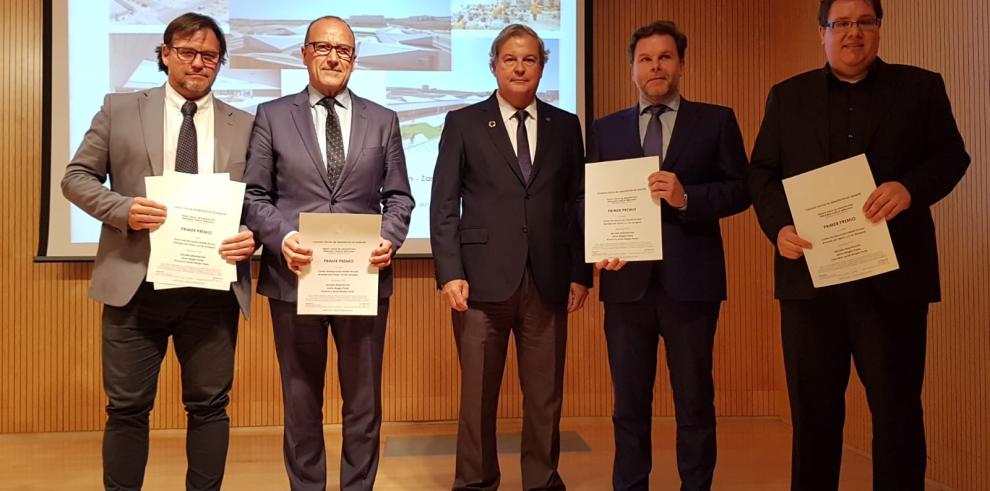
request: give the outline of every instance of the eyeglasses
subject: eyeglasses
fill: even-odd
[[[825,26],[834,32],[843,33],[850,31],[855,25],[862,31],[875,31],[881,26],[881,19],[877,18],[868,18],[855,21],[851,20],[836,20],[826,23]]]
[[[339,58],[344,61],[351,61],[355,56],[354,47],[346,45],[336,45],[325,42],[309,42],[304,45],[311,47],[316,55],[321,56],[328,56],[334,50]]]
[[[187,47],[179,47],[168,45],[170,49],[174,50],[178,59],[185,63],[192,63],[198,54],[201,57],[203,64],[209,66],[216,66],[220,60],[220,55],[218,52],[210,51],[201,51]]]

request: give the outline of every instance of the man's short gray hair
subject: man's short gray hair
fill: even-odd
[[[537,40],[540,57],[539,61],[541,67],[545,66],[550,53],[546,50],[544,42],[534,30],[528,26],[521,24],[510,24],[501,31],[492,42],[490,50],[490,67],[494,67],[499,51],[504,43],[511,38],[519,36],[529,36]]]

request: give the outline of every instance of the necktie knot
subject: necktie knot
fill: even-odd
[[[336,103],[336,98],[328,96],[324,97],[317,102],[318,105],[325,107],[328,111],[332,111]]]
[[[646,110],[651,113],[651,118],[657,118],[662,114],[670,109],[667,105],[659,104],[655,105],[648,106]]]
[[[193,116],[197,111],[197,106],[195,102],[191,101],[186,101],[181,108],[181,112],[183,116]]]
[[[515,113],[513,117],[519,121],[519,123],[525,123],[525,122],[529,115],[527,111],[525,110],[520,110]]]

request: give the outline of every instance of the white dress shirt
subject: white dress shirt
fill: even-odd
[[[196,130],[198,174],[214,174],[214,132],[215,134],[213,96],[211,91],[196,101],[197,110],[193,117],[194,125]],[[187,100],[174,89],[167,81],[165,87],[164,136],[163,168],[165,172],[174,172],[178,140],[183,118],[181,108]]]
[[[497,93],[496,96],[504,125],[515,154],[518,155],[518,150],[516,138],[516,133],[518,129],[518,120],[514,117],[517,110]],[[535,160],[537,141],[537,109],[536,98],[524,109],[528,115],[525,123],[528,139],[531,162],[535,164]]]

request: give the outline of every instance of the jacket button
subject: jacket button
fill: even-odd
[[[524,233],[528,233],[528,227],[524,226],[523,226],[522,230]]]

